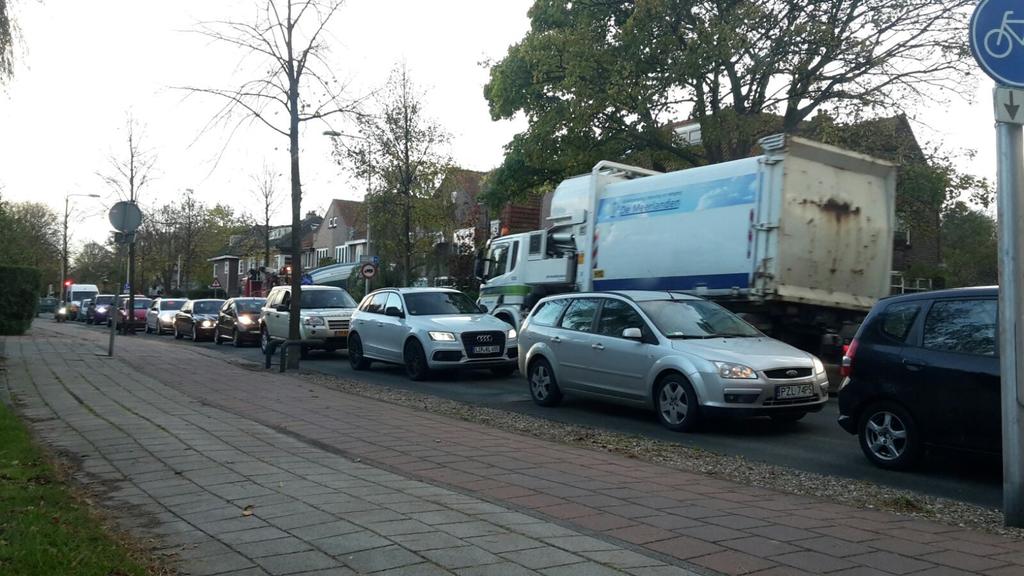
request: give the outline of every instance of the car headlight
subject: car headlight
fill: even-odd
[[[239,324],[244,325],[250,325],[254,323],[254,321],[251,317],[247,316],[239,316],[237,320]]]
[[[513,340],[517,338],[517,333],[516,329],[512,328],[507,331],[507,335],[506,335],[508,340]]]
[[[105,306],[100,306],[96,307],[95,312],[100,313],[106,313],[107,311],[107,307]]]
[[[322,326],[326,324],[323,318],[318,316],[311,316],[303,318],[303,324],[307,326]]]
[[[825,375],[825,367],[823,363],[820,359],[816,357],[812,357],[813,359],[814,371],[815,375]]]
[[[715,362],[720,377],[727,379],[755,379],[758,377],[755,371],[751,368],[747,366],[739,364],[724,362]]]
[[[430,339],[434,341],[451,342],[456,341],[455,335],[450,332],[436,332],[432,331],[428,332]]]
[[[61,314],[65,314],[67,313],[67,309],[66,307],[62,307],[58,309],[58,313]]]
[[[211,320],[203,320],[201,324],[203,328],[207,328],[212,327],[214,326],[214,322]]]

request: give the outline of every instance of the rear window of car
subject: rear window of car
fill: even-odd
[[[940,300],[933,303],[925,319],[923,340],[922,344],[924,348],[935,350],[990,356],[996,355],[997,345],[997,301],[990,299],[977,300]]]
[[[571,330],[586,332],[591,332],[594,318],[597,308],[598,300],[594,298],[575,299],[565,312],[559,327]]]
[[[94,299],[95,304],[100,305],[108,305],[112,303],[114,298],[113,296],[97,296],[95,300]]]
[[[904,342],[913,326],[921,307],[920,302],[910,302],[890,305],[883,313],[880,323],[880,330],[886,336],[897,341]]]
[[[534,313],[530,321],[533,324],[544,326],[553,326],[558,319],[561,313],[569,303],[570,299],[557,299],[541,303],[538,308]]]
[[[178,310],[184,305],[185,301],[183,300],[164,300],[160,302],[160,306],[162,310]]]

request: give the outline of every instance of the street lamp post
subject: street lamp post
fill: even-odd
[[[61,271],[61,276],[59,284],[61,291],[60,303],[59,306],[66,306],[66,302],[67,292],[65,284],[68,272],[68,243],[69,197],[82,197],[99,198],[100,194],[65,194],[65,206],[63,222],[63,229],[61,262],[62,266]]]

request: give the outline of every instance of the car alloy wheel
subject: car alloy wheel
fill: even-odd
[[[268,352],[269,346],[269,335],[266,328],[262,328],[260,335],[260,347],[261,351],[265,356]]]
[[[558,404],[562,399],[562,394],[550,365],[544,358],[538,358],[531,363],[528,372],[528,380],[531,396],[535,403],[541,406],[553,406]]]
[[[356,334],[349,335],[348,346],[348,353],[350,364],[353,370],[365,370],[369,368],[371,363],[363,354],[363,349],[360,336]]]
[[[237,348],[242,346],[237,329],[233,329],[231,334],[233,346]]]
[[[664,426],[675,431],[691,431],[695,429],[699,418],[699,407],[695,392],[689,382],[677,375],[672,374],[663,378],[659,384],[656,393],[656,406],[659,419]]]
[[[871,406],[863,413],[859,428],[859,438],[862,449],[870,461],[882,468],[903,470],[911,468],[920,456],[921,442],[915,423],[909,413],[896,404],[880,403]]]
[[[421,344],[416,339],[409,339],[404,346],[404,359],[407,376],[414,381],[420,381],[426,379],[429,374],[429,370],[424,351]]]
[[[180,331],[177,323],[175,323],[173,329],[173,334],[174,338],[179,340],[183,339],[183,335]]]
[[[191,338],[193,342],[199,342],[200,338],[199,337],[198,331],[194,323],[191,328]]]
[[[222,338],[220,332],[219,326],[215,328],[213,338],[214,343],[217,345],[221,345],[222,343]]]

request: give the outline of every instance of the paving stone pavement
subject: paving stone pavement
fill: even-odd
[[[155,338],[121,338],[116,359],[97,357],[102,337],[75,327],[37,323],[29,336],[0,340],[7,358],[7,383],[35,431],[56,448],[83,459],[79,480],[108,486],[107,503],[136,511],[123,525],[159,537],[165,550],[178,552],[183,568],[194,574],[376,573],[401,574],[714,574],[800,575],[951,574],[1024,575],[1024,542],[912,518],[759,489],[581,448],[575,448],[331,390],[296,377],[241,367],[196,348],[168,347]],[[253,516],[241,514],[251,504]]]

